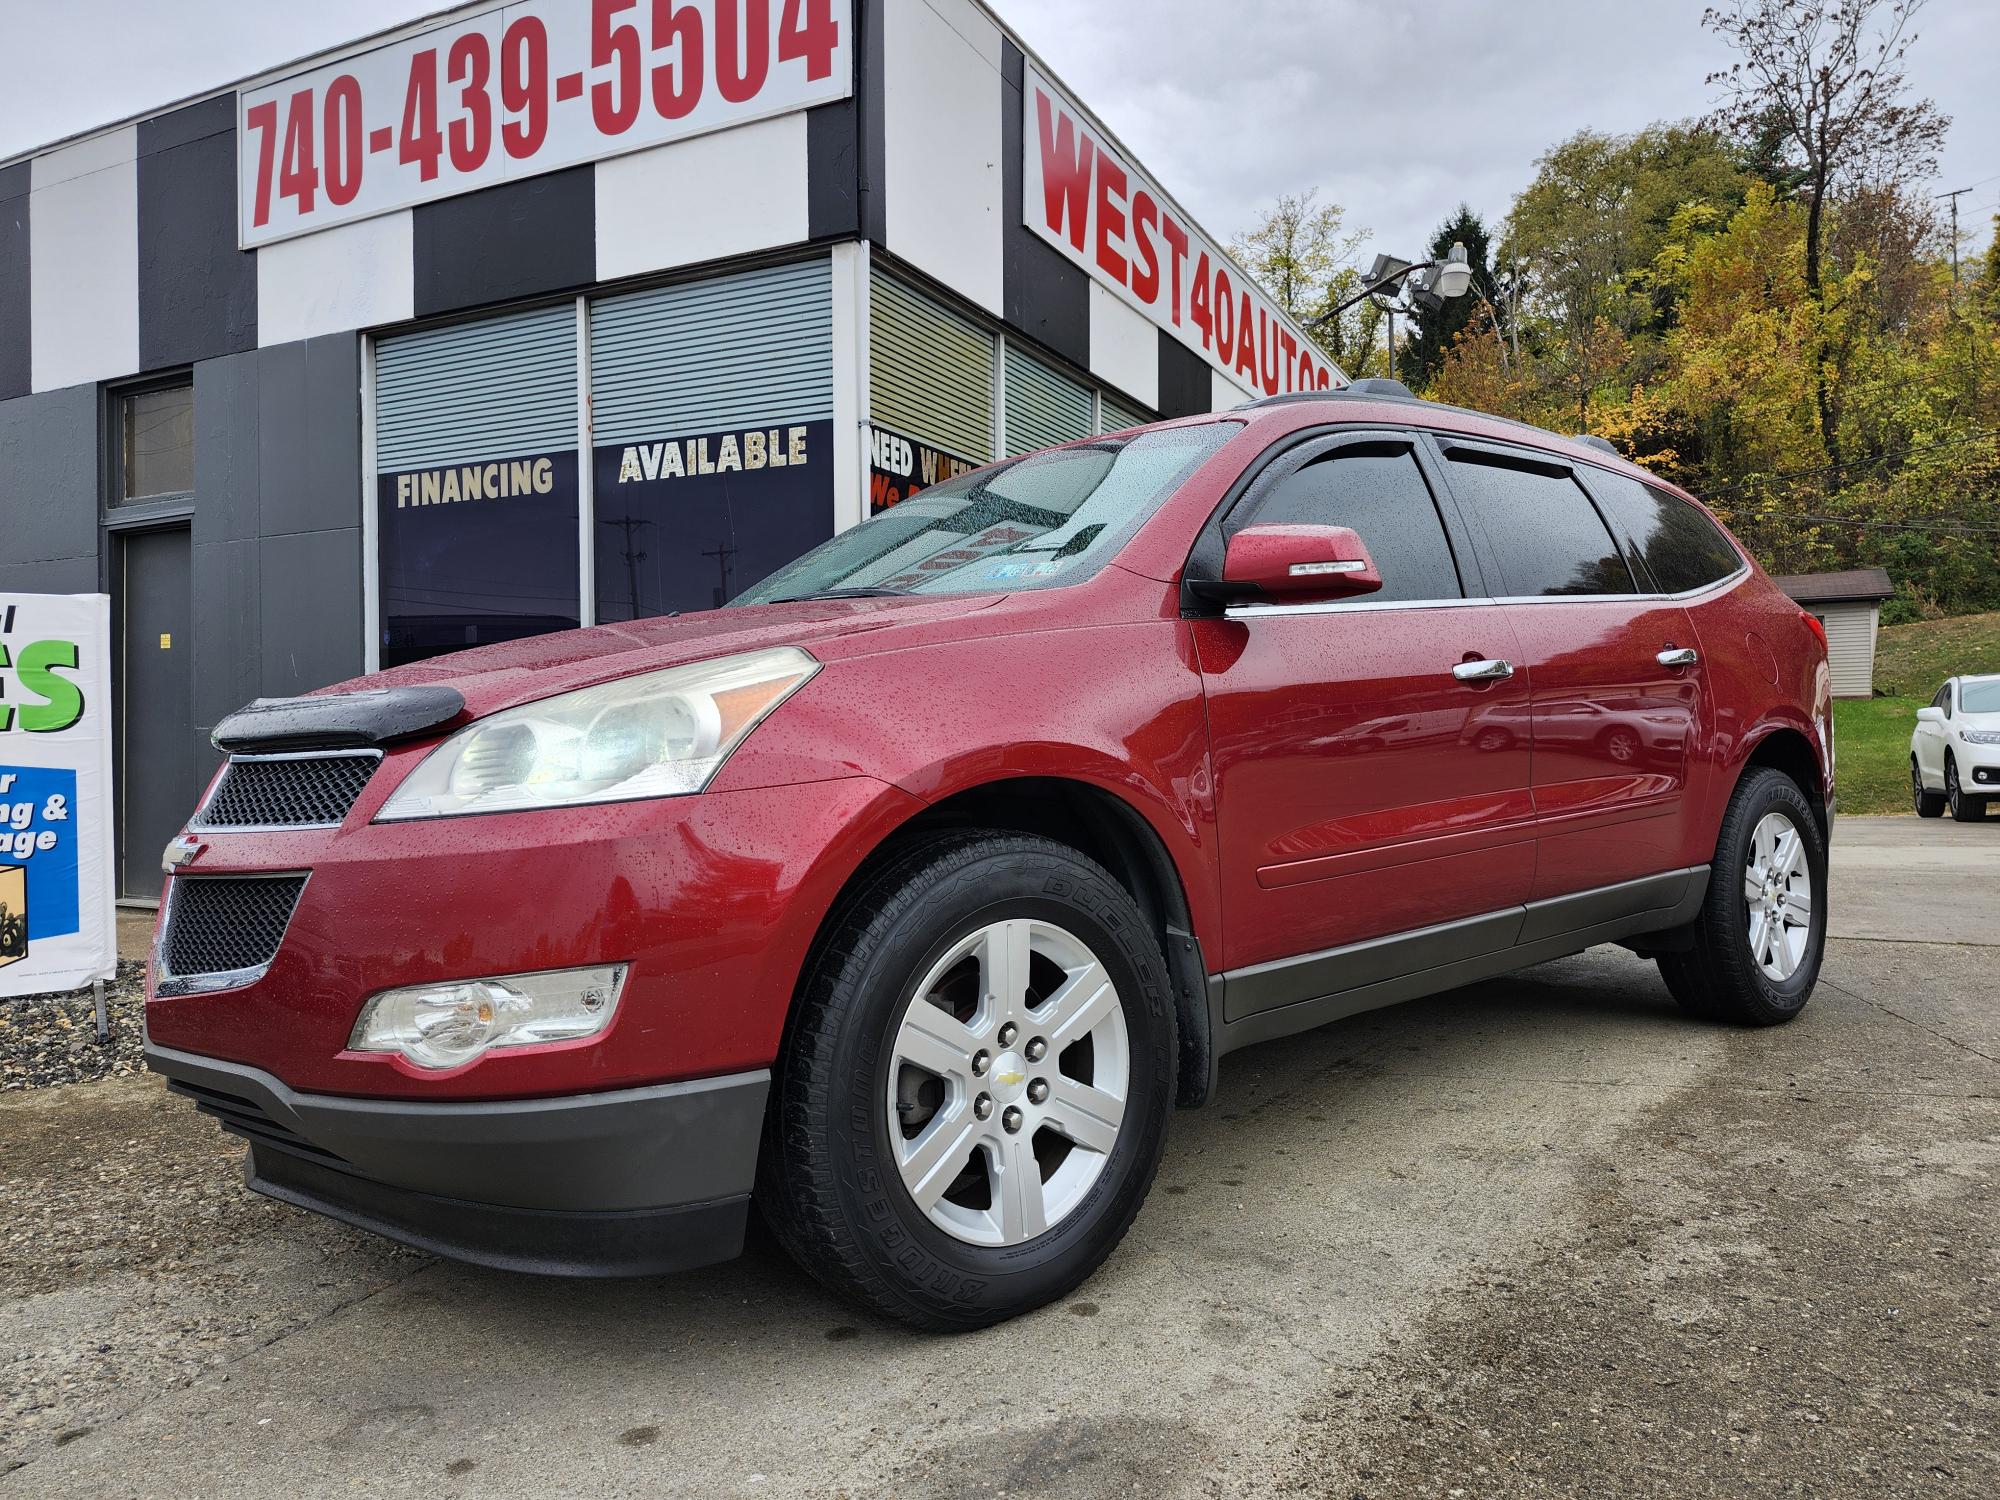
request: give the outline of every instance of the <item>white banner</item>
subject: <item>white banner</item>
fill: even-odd
[[[523,0],[238,94],[239,241],[244,249],[392,210],[844,98],[852,92],[852,0]]]
[[[111,767],[110,604],[106,595],[59,596],[0,594],[0,997],[69,989],[114,975],[116,963]]]
[[[1339,383],[1325,355],[1237,264],[1205,238],[1173,200],[1123,156],[1060,89],[1029,66],[1023,93],[1023,213],[1026,227],[1232,380],[1258,396],[1330,388]]]

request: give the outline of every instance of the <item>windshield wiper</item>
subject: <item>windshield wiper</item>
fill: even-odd
[[[884,597],[903,597],[913,595],[914,590],[892,587],[869,586],[865,587],[833,587],[800,594],[779,597],[765,602],[777,604],[831,600]]]

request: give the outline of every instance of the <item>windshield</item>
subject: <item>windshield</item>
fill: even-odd
[[[2000,713],[2000,678],[1983,681],[1962,681],[1960,687],[1960,708],[1962,712],[1973,714]]]
[[[938,595],[1027,589],[1075,583],[1095,573],[1189,473],[1238,431],[1238,423],[1219,422],[1100,440],[1005,462],[938,484],[842,533],[740,595],[733,603],[747,605],[841,595],[906,594]]]

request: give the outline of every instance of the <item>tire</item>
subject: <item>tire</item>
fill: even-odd
[[[1127,893],[1102,867],[1054,840],[976,831],[931,841],[890,862],[835,913],[805,979],[776,1069],[760,1164],[759,1203],[778,1240],[820,1282],[875,1311],[928,1331],[959,1331],[989,1325],[1061,1298],[1088,1278],[1123,1238],[1153,1183],[1173,1105],[1178,1048],[1172,991],[1158,940]],[[1027,973],[1026,1002],[1008,1013],[990,988],[997,972]],[[1061,1013],[1079,1028],[1065,1041],[1052,1018]],[[1122,1117],[1105,1126],[1122,1088]],[[1000,1041],[1009,1019],[1020,1032]],[[1100,978],[1116,992],[1104,1002]]]
[[[1790,778],[1773,768],[1750,770],[1737,785],[1722,821],[1706,896],[1693,926],[1693,945],[1685,951],[1661,954],[1657,961],[1670,992],[1685,1010],[1703,1018],[1750,1026],[1776,1025],[1795,1019],[1810,998],[1823,957],[1826,925],[1826,849],[1819,825],[1803,792]],[[1753,861],[1781,876],[1770,885],[1778,900],[1754,908],[1750,893]],[[1782,926],[1762,955],[1752,953],[1753,933],[1768,929],[1774,910]],[[1797,917],[1801,883],[1811,906],[1805,922],[1786,920]],[[1780,834],[1767,840],[1765,833],[1780,829],[1797,837],[1795,858]]]
[[[1920,818],[1939,818],[1945,810],[1948,798],[1944,793],[1931,792],[1924,787],[1918,762],[1913,754],[1911,761],[1911,772],[1914,809]]]
[[[1984,821],[1986,811],[1986,798],[1966,794],[1961,787],[1955,760],[1948,752],[1945,759],[1946,801],[1953,820],[1963,823]]]

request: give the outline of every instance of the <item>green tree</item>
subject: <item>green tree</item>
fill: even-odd
[[[1436,309],[1419,305],[1413,320],[1413,331],[1396,352],[1399,375],[1413,390],[1428,386],[1441,368],[1445,353],[1468,325],[1484,319],[1501,329],[1501,296],[1491,267],[1492,233],[1469,205],[1462,204],[1434,233],[1427,251],[1432,258],[1443,259],[1455,243],[1464,245],[1473,273],[1471,290],[1464,297],[1443,301]]]
[[[1231,241],[1231,253],[1255,277],[1283,310],[1301,323],[1308,323],[1360,288],[1360,274],[1352,260],[1369,231],[1346,229],[1344,208],[1335,203],[1319,203],[1317,188],[1281,196],[1257,223]],[[1355,375],[1379,333],[1381,313],[1364,305],[1315,329],[1315,339],[1338,366]]]

